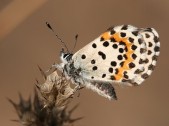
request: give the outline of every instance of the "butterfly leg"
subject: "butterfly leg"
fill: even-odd
[[[63,69],[62,64],[54,64],[53,63],[52,68],[56,68],[60,71],[63,72]]]
[[[77,90],[80,90],[82,86],[81,87],[81,83],[76,81],[76,79],[74,79],[73,78],[72,83],[76,85],[74,89],[75,93]]]
[[[84,87],[84,85],[83,87],[81,83],[76,80],[78,80],[77,77],[72,77],[74,78],[71,78],[72,83],[76,85],[74,89],[74,93],[77,92],[78,92],[78,97],[80,94],[79,90],[83,89]]]
[[[63,69],[61,65],[59,64],[57,64],[53,63],[52,65],[46,72],[47,74],[50,70],[51,72],[51,69],[56,68],[54,69],[58,69],[58,70],[63,72]]]

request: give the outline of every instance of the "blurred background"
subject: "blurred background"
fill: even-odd
[[[118,97],[118,101],[110,101],[87,89],[80,90],[80,97],[74,97],[70,106],[80,103],[78,109],[74,112],[73,117],[85,116],[85,118],[75,123],[75,126],[156,126],[169,126],[169,85],[168,81],[169,61],[169,43],[167,38],[169,26],[169,0],[95,0],[29,0],[25,1],[21,0],[0,0],[0,121],[2,126],[18,126],[18,123],[9,121],[12,119],[17,119],[17,116],[13,107],[7,100],[6,98],[10,98],[17,102],[18,102],[18,92],[22,93],[24,98],[27,99],[30,95],[33,96],[33,90],[35,86],[35,78],[42,80],[41,75],[37,67],[39,64],[45,71],[55,62],[59,63],[59,53],[61,49],[61,44],[46,26],[44,22],[49,21],[53,28],[62,39],[68,45],[69,49],[73,48],[76,33],[79,34],[78,42],[75,50],[78,50],[97,37],[109,27],[113,25],[130,24],[139,27],[153,27],[159,32],[161,44],[161,53],[156,68],[151,77],[146,80],[141,86],[135,87],[120,87],[116,86],[116,92]]]

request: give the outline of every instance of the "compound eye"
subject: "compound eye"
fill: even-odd
[[[63,58],[66,58],[64,57],[68,56],[68,54],[64,54]]]

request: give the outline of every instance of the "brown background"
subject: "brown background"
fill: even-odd
[[[118,101],[110,101],[87,89],[83,89],[80,94],[80,97],[74,98],[72,105],[80,103],[79,108],[74,112],[73,117],[84,116],[84,119],[76,123],[76,126],[169,126],[169,75],[169,66],[168,68],[169,60],[168,24],[169,22],[169,0],[88,0],[53,0],[45,2],[35,10],[30,13],[9,32],[2,34],[6,31],[1,27],[8,27],[13,21],[17,19],[20,14],[10,14],[13,16],[11,20],[7,18],[5,22],[1,22],[3,17],[1,17],[0,24],[1,37],[0,44],[0,126],[18,126],[18,124],[9,120],[12,119],[17,119],[14,109],[7,101],[6,96],[17,102],[18,100],[18,92],[21,92],[26,99],[29,95],[33,93],[35,78],[42,78],[37,68],[37,64],[47,70],[53,62],[59,62],[59,52],[61,48],[60,44],[53,34],[46,28],[45,24],[46,20],[50,22],[55,30],[59,35],[69,46],[70,50],[73,46],[75,34],[79,34],[78,42],[76,47],[76,51],[94,39],[109,27],[112,25],[131,24],[140,27],[153,27],[160,33],[161,47],[161,52],[156,69],[153,73],[151,77],[140,86],[131,88],[129,87],[116,87],[116,91],[118,96]],[[19,13],[26,11],[26,8],[30,8],[34,5],[33,1],[32,4],[24,5],[25,6],[19,5],[13,10],[20,9]],[[0,3],[0,13],[11,1],[7,3],[3,0]]]

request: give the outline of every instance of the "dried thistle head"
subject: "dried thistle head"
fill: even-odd
[[[68,126],[73,125],[73,122],[82,118],[82,117],[77,118],[72,120],[71,116],[72,112],[77,108],[77,105],[69,111],[67,110],[67,106],[69,102],[70,98],[74,93],[74,89],[70,88],[70,83],[63,77],[58,75],[56,71],[47,76],[46,75],[42,70],[43,69],[39,68],[42,74],[45,81],[43,84],[39,84],[38,80],[36,85],[37,85],[39,93],[39,96],[37,90],[35,90],[33,103],[30,97],[28,100],[24,100],[21,95],[22,94],[19,94],[20,100],[19,104],[14,103],[11,99],[8,99],[9,101],[14,107],[15,108],[19,118],[19,120],[12,120],[15,121],[19,122],[24,126]]]
[[[57,74],[57,71],[55,71],[49,75],[47,77],[46,75],[40,67],[39,70],[41,71],[41,75],[42,74],[45,81],[45,82],[41,84],[39,84],[38,80],[37,82],[36,86],[37,85],[39,91],[40,91],[42,98],[43,96],[44,108],[48,107],[46,108],[52,108],[50,107],[56,106],[57,108],[61,108],[65,106],[67,103],[68,105],[69,98],[71,98],[72,97],[74,93],[74,88],[73,90],[70,86],[70,83],[64,78],[66,77],[60,76]]]
[[[23,99],[21,94],[19,92],[19,104],[17,104],[10,99],[7,100],[14,106],[14,107],[19,118],[19,120],[11,120],[14,121],[18,122],[25,126],[34,126],[37,122],[38,119],[34,111],[33,110],[33,103],[32,105],[31,100],[30,96],[28,100],[25,100]]]

